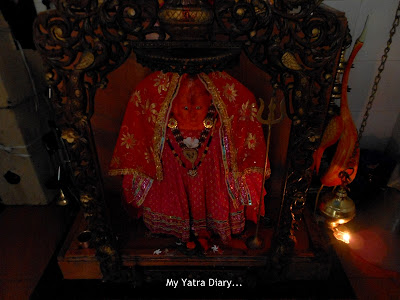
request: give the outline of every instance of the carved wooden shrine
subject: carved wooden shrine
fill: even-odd
[[[72,193],[80,200],[86,229],[91,231],[93,249],[83,249],[83,254],[98,258],[88,264],[99,265],[104,281],[137,281],[149,268],[179,272],[179,267],[184,266],[211,271],[232,270],[247,272],[253,268],[261,270],[266,277],[297,275],[302,278],[301,266],[312,262],[319,266],[328,260],[325,242],[311,220],[301,221],[311,178],[312,153],[319,145],[332,96],[338,89],[335,82],[342,50],[349,44],[347,22],[343,14],[320,4],[322,0],[166,0],[161,7],[158,0],[54,0],[57,9],[39,14],[34,27],[35,43],[49,69],[46,75],[52,94],[52,100],[57,128],[68,157],[67,170],[70,175]],[[124,63],[134,51],[138,63],[153,70],[192,74],[224,70],[238,64],[240,53],[268,76],[271,88],[284,98],[291,126],[282,197],[270,200],[278,203],[279,213],[275,227],[264,233],[268,245],[264,252],[251,256],[233,254],[222,257],[184,257],[179,258],[147,256],[121,248],[111,225],[108,215],[102,177],[92,131],[91,120],[94,113],[96,90],[106,88],[108,75]],[[295,250],[298,239],[308,240],[313,257],[298,257]],[[84,268],[86,261],[75,259],[75,265]],[[86,276],[83,270],[80,279]],[[66,259],[59,264],[67,264]]]

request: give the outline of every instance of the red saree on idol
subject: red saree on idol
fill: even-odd
[[[128,104],[110,166],[109,175],[124,175],[123,187],[126,204],[138,208],[145,224],[153,233],[171,234],[185,242],[189,241],[191,229],[198,237],[217,234],[224,243],[229,243],[232,234],[238,234],[243,231],[246,219],[257,223],[257,212],[259,204],[266,150],[262,127],[256,118],[257,106],[253,94],[239,82],[224,72],[217,72],[192,76],[169,73],[155,72],[139,83]],[[261,214],[264,215],[264,204],[261,202]],[[269,167],[265,176],[269,177]]]

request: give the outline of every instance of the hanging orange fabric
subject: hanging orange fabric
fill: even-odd
[[[359,145],[357,143],[358,138],[356,128],[352,119],[351,113],[348,106],[348,99],[347,92],[349,75],[352,65],[357,54],[363,45],[363,33],[356,42],[347,63],[342,80],[342,84],[340,110],[340,115],[332,118],[328,124],[323,135],[320,147],[316,150],[313,156],[314,160],[313,168],[315,168],[318,174],[323,153],[329,147],[338,142],[336,150],[328,169],[320,178],[322,186],[337,186],[343,183],[347,184],[353,181],[357,173],[360,153]]]

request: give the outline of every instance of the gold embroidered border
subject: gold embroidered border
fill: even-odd
[[[143,219],[146,224],[151,227],[156,227],[167,232],[174,232],[180,235],[183,227],[184,231],[189,231],[189,219],[183,219],[178,217],[165,215],[165,214],[154,212],[148,207],[144,207],[144,210],[148,213],[143,215]],[[158,225],[155,224],[158,223]]]
[[[229,213],[229,220],[221,220],[215,219],[210,215],[207,216],[207,227],[214,229],[215,228],[222,230],[228,230],[236,226],[241,226],[242,221],[245,219],[244,215],[244,211],[243,209],[241,210],[233,213]],[[239,217],[241,221],[235,221],[235,217],[236,218]],[[241,224],[236,224],[236,223],[240,223]]]
[[[136,169],[128,168],[124,168],[126,169],[120,169],[110,170],[108,171],[108,175],[112,176],[121,175],[130,175],[146,177],[152,179],[151,177],[143,173],[142,173]]]
[[[184,219],[179,217],[166,215],[158,212],[153,212],[149,207],[143,207],[146,212],[143,216],[144,221],[147,226],[156,232],[174,234],[174,233],[184,239],[188,238],[189,226],[189,219]],[[205,223],[196,225],[200,227],[212,231],[220,236],[221,240],[226,242],[230,240],[232,234],[237,234],[243,231],[245,225],[244,218],[244,211],[242,210],[238,212],[229,214],[231,218],[235,219],[235,216],[242,214],[240,220],[216,220],[209,216],[210,219],[206,219],[194,220],[195,223]]]
[[[173,220],[177,220],[177,222],[181,222],[189,220],[190,219],[185,219],[180,217],[167,215],[162,213],[152,211],[149,207],[144,207],[144,211],[145,210],[152,214],[152,215],[158,217],[156,218],[162,217],[164,219],[171,220],[168,222],[173,223]]]
[[[213,232],[218,234],[223,241],[227,241],[231,238],[231,234],[237,234],[243,231],[245,226],[245,221],[244,216],[242,219],[236,222],[233,222],[229,221],[219,223],[214,220],[207,222],[207,229],[212,230]]]
[[[257,167],[246,168],[243,172],[238,172],[236,175],[237,178],[243,178],[247,175],[251,174],[252,173],[258,173],[262,176],[264,171],[263,168]],[[271,170],[272,169],[268,168],[265,175],[266,177],[271,175]]]
[[[142,205],[152,185],[153,181],[154,180],[150,177],[134,169],[120,169],[116,170],[109,171],[109,176],[122,175],[133,175],[133,180],[134,180],[138,177],[144,178],[150,180],[150,187],[147,188],[140,199],[135,202],[138,207]],[[127,189],[124,190],[131,192],[131,188]],[[140,185],[140,187],[143,183],[143,179]],[[132,202],[127,202],[130,203]]]
[[[238,179],[240,177],[242,181],[243,181],[247,188],[248,191],[248,188],[246,180],[246,176],[252,173],[259,173],[261,176],[262,177],[264,172],[263,168],[257,167],[253,167],[243,170],[245,171],[239,174],[241,175],[238,175]],[[266,177],[271,175],[271,170],[272,169],[268,168],[265,175]],[[252,199],[250,199],[250,203],[253,203]],[[263,180],[263,185],[265,181],[265,177]],[[251,204],[244,204],[247,205],[253,205]],[[250,193],[249,196],[251,197]]]
[[[154,149],[153,153],[154,161],[156,169],[156,177],[160,182],[163,178],[163,172],[161,160],[162,152],[163,141],[165,137],[165,128],[166,116],[168,112],[171,101],[175,95],[177,85],[180,77],[178,73],[173,73],[171,81],[169,85],[168,91],[164,101],[161,106],[160,110],[158,114],[154,132],[153,141],[153,149]]]
[[[230,144],[230,150],[233,174],[237,174],[238,169],[237,164],[237,155],[232,134],[232,130],[231,121],[228,115],[227,109],[225,104],[221,98],[219,93],[216,87],[210,78],[206,74],[202,73],[198,75],[202,81],[205,85],[207,90],[209,91],[212,96],[214,104],[218,112],[221,117],[222,123],[226,130]]]
[[[149,185],[145,187],[144,193],[143,194],[139,200],[137,200],[137,205],[138,207],[142,205],[146,198],[148,193],[150,190],[153,183],[153,181],[151,178]],[[140,183],[140,188],[143,188],[143,180],[144,182],[143,177]]]
[[[243,174],[242,176],[248,175],[252,173],[260,173],[262,176],[264,171],[263,168],[259,167],[251,167],[246,169],[241,173]],[[266,176],[271,174],[271,171],[269,167],[266,171]]]
[[[213,216],[209,215],[208,215],[206,220],[208,221],[206,222],[212,222],[216,224],[225,224],[229,225],[231,222],[231,220],[222,220],[214,219]],[[236,218],[234,217],[239,216],[243,214],[244,212],[243,208],[242,210],[233,213],[229,213],[229,217],[232,218]]]

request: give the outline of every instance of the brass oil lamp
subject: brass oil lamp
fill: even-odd
[[[328,193],[323,196],[321,200],[320,209],[321,214],[326,218],[326,222],[331,228],[335,228],[339,225],[344,224],[348,222],[353,219],[356,213],[356,210],[354,202],[347,194],[345,187],[341,186],[333,193]]]
[[[325,194],[322,198],[319,208],[320,212],[325,219],[326,224],[332,229],[334,237],[339,240],[343,242],[348,244],[350,241],[350,234],[346,227],[342,225],[350,221],[354,218],[356,214],[356,210],[354,202],[347,194],[345,186],[341,185],[334,192]]]

